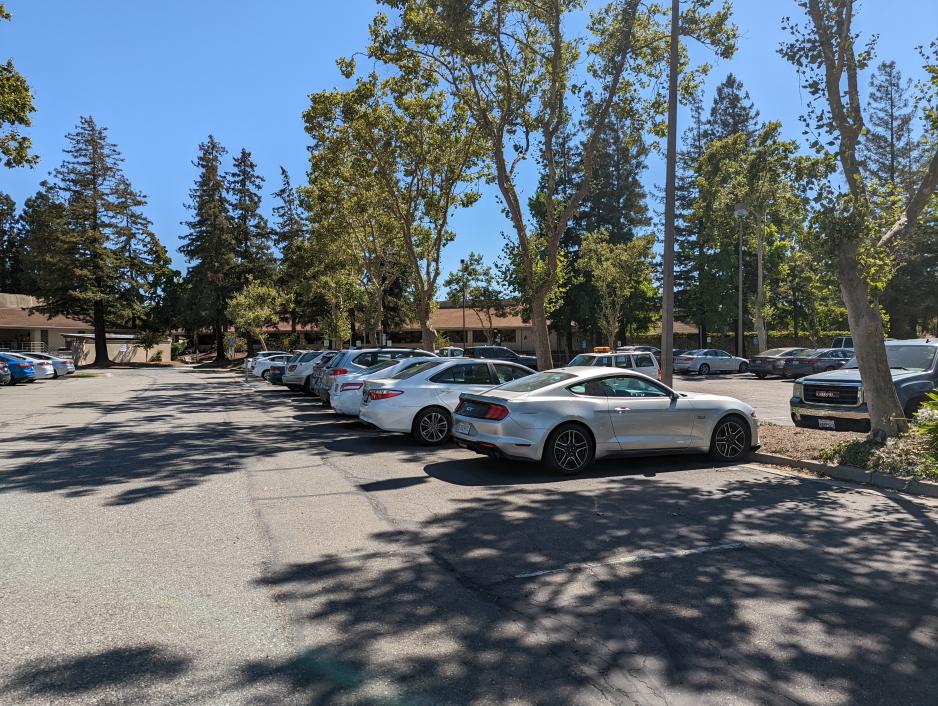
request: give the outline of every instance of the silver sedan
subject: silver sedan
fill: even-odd
[[[725,351],[717,349],[701,349],[688,351],[674,358],[673,367],[675,372],[697,373],[703,375],[721,372],[746,373],[749,369],[749,363],[747,359],[731,355]]]
[[[683,451],[708,452],[715,460],[731,462],[743,461],[758,444],[758,427],[753,407],[733,398],[707,394],[677,392],[646,376],[617,368],[595,367],[568,367],[538,373],[477,394],[462,394],[454,415],[453,436],[459,445],[489,456],[542,462],[551,470],[565,474],[578,474],[596,459],[619,455],[653,455]]]

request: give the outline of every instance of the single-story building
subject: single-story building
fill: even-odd
[[[110,362],[118,363],[169,362],[171,358],[171,343],[169,338],[148,350],[143,348],[134,334],[106,333],[106,341]],[[77,365],[89,365],[95,362],[95,343],[93,333],[64,334],[73,359]]]
[[[69,351],[69,343],[65,337],[70,334],[94,333],[92,326],[87,322],[60,315],[51,318],[39,313],[33,313],[31,309],[40,304],[36,298],[28,295],[0,293],[0,349],[16,351],[43,352],[53,354]]]

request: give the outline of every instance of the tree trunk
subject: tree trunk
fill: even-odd
[[[216,357],[216,361],[224,361],[228,360],[224,344],[224,328],[219,320],[213,323],[213,334],[215,339]]]
[[[93,320],[95,347],[95,367],[105,367],[110,365],[110,361],[107,346],[104,306],[103,302],[99,301],[95,301],[93,305]]]
[[[430,313],[431,307],[429,294],[425,291],[419,291],[418,296],[417,311],[419,322],[421,329],[421,344],[424,350],[432,352],[435,350],[437,333],[430,323]]]
[[[869,287],[859,264],[858,243],[848,240],[841,245],[837,256],[838,276],[852,334],[862,382],[864,398],[868,406],[871,424],[870,439],[881,443],[909,428],[895,390],[886,354],[883,322],[878,310],[871,305]]]
[[[535,292],[532,298],[531,307],[532,328],[535,346],[535,353],[539,370],[547,370],[553,368],[546,312],[546,293]]]
[[[765,303],[764,280],[764,256],[765,244],[764,225],[762,232],[759,236],[757,244],[757,280],[754,325],[758,338],[758,352],[762,352],[768,349],[766,327],[763,314],[763,310]]]

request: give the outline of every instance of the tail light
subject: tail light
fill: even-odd
[[[662,372],[660,368],[659,368],[657,372],[657,379],[660,381],[662,381]]]
[[[336,368],[328,371],[328,375],[332,376],[336,376],[348,374],[348,369],[342,368]]]
[[[369,400],[374,401],[391,398],[401,395],[404,391],[391,389],[376,389],[369,391]]]
[[[484,419],[493,420],[501,420],[507,417],[509,413],[509,409],[503,405],[491,404],[483,416]]]
[[[341,385],[340,391],[357,390],[363,387],[363,383],[359,382],[348,382]]]

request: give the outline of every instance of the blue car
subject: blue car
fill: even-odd
[[[36,372],[33,363],[25,359],[0,353],[0,361],[3,361],[9,369],[11,376],[8,385],[14,385],[21,382],[34,382],[36,378]]]

